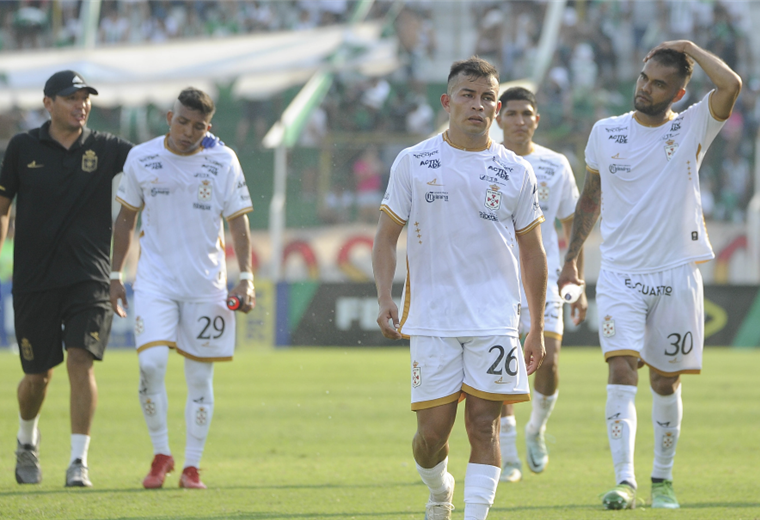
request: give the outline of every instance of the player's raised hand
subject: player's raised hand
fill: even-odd
[[[121,280],[116,279],[110,281],[110,302],[115,313],[122,318],[127,316],[126,311],[128,305],[125,286]],[[119,299],[123,304],[123,308],[119,303]]]
[[[587,298],[585,292],[585,284],[584,287],[584,291],[581,295],[578,300],[577,300],[571,304],[571,318],[573,322],[576,326],[585,321],[586,316],[588,307],[588,303]]]
[[[208,149],[213,148],[216,146],[225,146],[224,142],[216,135],[210,132],[206,132],[205,137],[201,140],[201,144],[204,149]]]
[[[382,332],[384,337],[395,340],[403,338],[397,329],[399,324],[398,309],[395,303],[391,299],[387,300],[379,301],[379,310],[377,322]]]
[[[228,301],[234,297],[238,300],[239,304],[238,308],[232,309],[245,313],[247,313],[255,307],[255,289],[251,280],[240,280],[236,286],[228,293]]]
[[[526,338],[523,347],[524,358],[527,370],[527,375],[533,374],[541,365],[545,356],[545,350],[543,332],[535,333],[531,329]]]

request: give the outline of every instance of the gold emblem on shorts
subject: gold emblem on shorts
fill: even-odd
[[[85,172],[92,172],[96,170],[98,165],[98,160],[97,156],[93,150],[87,150],[84,154],[82,158],[82,170]]]
[[[20,345],[23,358],[27,361],[33,361],[34,357],[32,346],[27,338],[23,338]]]
[[[90,332],[90,335],[94,340],[99,341],[99,332]]]

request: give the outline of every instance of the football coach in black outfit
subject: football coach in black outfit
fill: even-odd
[[[99,93],[73,70],[54,73],[45,84],[43,104],[52,118],[40,127],[14,136],[9,143],[0,172],[0,247],[6,236],[12,199],[17,198],[16,207],[13,291],[16,333],[24,376],[18,387],[20,423],[17,445],[16,479],[19,484],[40,483],[41,475],[38,454],[40,439],[37,423],[53,368],[63,362],[65,345],[66,363],[70,383],[71,459],[66,475],[65,486],[91,486],[87,468],[87,452],[91,425],[97,400],[97,389],[92,360],[102,360],[112,323],[112,312],[109,299],[112,179],[120,173],[132,144],[109,134],[91,130],[85,126],[91,109],[90,96]]]

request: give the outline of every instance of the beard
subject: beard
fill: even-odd
[[[672,101],[664,101],[660,103],[656,104],[649,102],[645,102],[637,100],[635,93],[634,98],[634,108],[638,111],[646,115],[651,116],[656,116],[664,113],[668,110],[670,106]]]

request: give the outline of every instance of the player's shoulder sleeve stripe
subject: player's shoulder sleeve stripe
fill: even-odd
[[[241,215],[249,213],[253,211],[253,207],[249,206],[238,211],[229,216],[228,216],[224,218],[228,221],[233,220]]]
[[[528,233],[536,227],[545,221],[545,217],[542,215],[530,224],[524,228],[519,230],[515,231],[516,235],[523,235]]]
[[[586,165],[586,170],[594,174],[599,175],[599,170],[592,168],[588,165]]]
[[[138,211],[143,207],[136,207],[128,203],[121,198],[117,196],[116,201],[118,202],[129,209],[130,209],[134,211]]]
[[[711,103],[711,99],[713,95],[715,92],[715,90],[712,90],[708,96],[707,101],[708,106],[711,117],[717,121],[722,122],[726,121],[730,116],[723,118],[719,117],[714,114],[713,109]]]
[[[385,213],[395,222],[402,227],[406,224],[406,220],[403,219],[393,212],[387,205],[383,204],[380,208],[380,212],[381,211]]]

